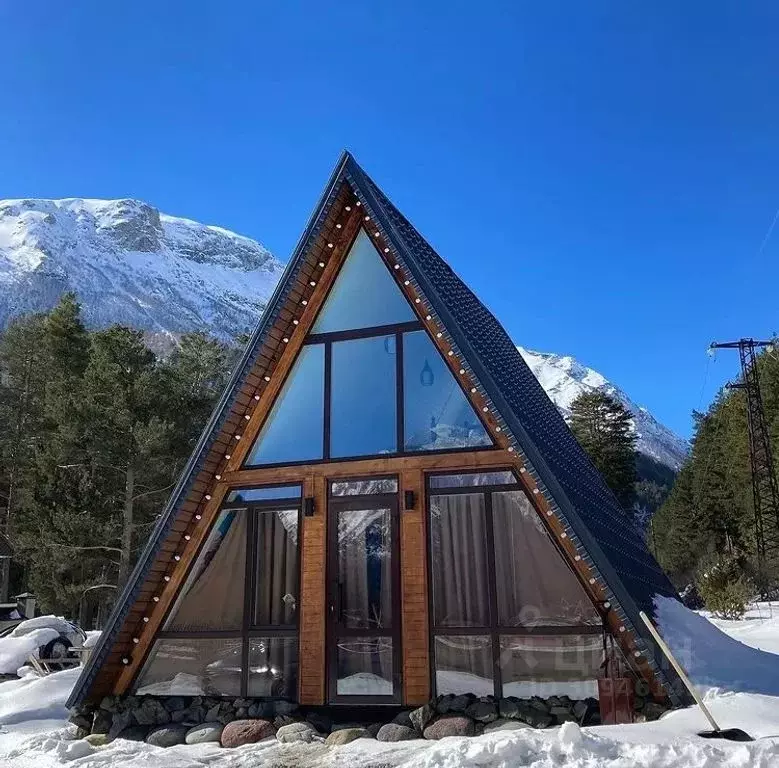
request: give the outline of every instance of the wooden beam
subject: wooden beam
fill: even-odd
[[[401,504],[404,499],[404,492],[413,491],[416,500],[414,509],[404,509],[402,504],[400,515],[401,598],[402,612],[403,704],[411,706],[425,704],[430,698],[429,634],[427,576],[426,570],[427,552],[425,528],[425,511],[424,476],[421,469],[408,469],[401,472]]]
[[[139,629],[138,643],[133,645],[133,649],[130,655],[131,663],[123,667],[113,687],[113,694],[120,695],[126,693],[140,669],[154,641],[169,607],[177,597],[180,589],[183,585],[201,545],[209,533],[218,514],[219,508],[228,489],[226,483],[218,483],[214,490],[211,499],[204,509],[201,520],[197,522],[189,542],[187,542],[180,561],[176,563],[169,582],[165,583],[159,594],[159,602],[149,602],[144,613],[150,620]]]

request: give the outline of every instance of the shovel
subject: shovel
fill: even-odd
[[[700,732],[698,735],[704,738],[714,738],[740,742],[750,742],[756,740],[744,731],[738,728],[721,729],[706,706],[682,667],[672,654],[669,648],[645,613],[641,611],[640,616],[655,640],[706,717],[714,730]]]

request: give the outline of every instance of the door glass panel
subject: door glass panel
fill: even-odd
[[[557,626],[598,625],[603,622],[578,579],[565,562],[551,540],[541,520],[522,490],[492,493],[494,529],[496,581],[499,623],[503,626]]]
[[[433,604],[433,626],[469,627],[490,626],[485,502],[483,494],[459,494],[455,495],[432,496],[430,500],[431,518],[431,529]]]
[[[525,698],[535,695],[543,697],[566,694],[573,698],[597,697],[597,678],[601,676],[601,666],[603,659],[603,639],[600,634],[591,635],[539,636],[501,636],[500,641],[500,663],[503,686],[503,696],[514,696]]]
[[[366,328],[412,321],[417,319],[415,315],[365,231],[361,229],[341,269],[312,330],[313,334]]]
[[[239,696],[241,687],[242,639],[177,639],[158,639],[153,646],[148,659],[137,681],[135,693],[139,695],[176,696]]]
[[[246,463],[252,465],[321,459],[323,451],[324,405],[324,345],[317,344],[304,346],[253,447]]]
[[[337,537],[338,577],[336,602],[338,623],[345,628],[384,629],[392,626],[392,569],[391,514],[389,509],[370,509],[362,511],[339,511]]]
[[[244,587],[246,579],[246,512],[233,510],[221,513],[196,561],[164,626],[165,630],[176,631],[239,630],[243,625]]]
[[[256,527],[256,586],[254,624],[260,626],[293,625],[296,621],[298,597],[298,529],[299,511],[294,510],[262,511],[257,514]]]
[[[397,437],[396,414],[397,409],[395,336],[383,336],[332,343],[332,350],[330,450],[332,457],[340,457],[392,453],[397,450]]]
[[[248,696],[284,698],[297,700],[298,652],[298,637],[283,637],[261,638],[252,637],[249,642]]]
[[[394,694],[393,675],[393,643],[391,637],[352,637],[340,639],[337,643],[336,654],[337,674],[336,695],[379,696],[390,696]]]
[[[424,330],[403,334],[404,399],[404,421],[405,449],[410,451],[437,450],[448,448],[487,446],[492,444],[481,422],[441,356]]]
[[[435,659],[436,694],[455,694],[472,693],[478,696],[494,694],[492,654],[492,642],[489,636],[484,635],[448,636],[435,636]]]

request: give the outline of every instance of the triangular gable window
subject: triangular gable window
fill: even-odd
[[[282,463],[321,459],[323,455],[324,407],[324,344],[314,344],[304,346],[255,443],[246,463],[250,465]]]
[[[404,399],[404,422],[405,450],[411,451],[438,450],[452,448],[487,446],[493,444],[483,425],[441,356],[425,331],[408,332],[403,335]]]
[[[313,333],[325,333],[374,327],[409,322],[416,320],[413,310],[400,291],[366,232],[361,229],[343,265],[312,330]]]

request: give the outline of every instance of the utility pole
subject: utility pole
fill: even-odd
[[[744,389],[746,393],[750,457],[752,478],[757,557],[761,572],[766,561],[779,557],[779,488],[775,474],[771,444],[763,407],[756,353],[757,349],[769,347],[779,348],[779,340],[756,340],[748,337],[735,341],[711,344],[709,349],[738,349],[742,372],[741,382],[728,384],[729,388]]]

